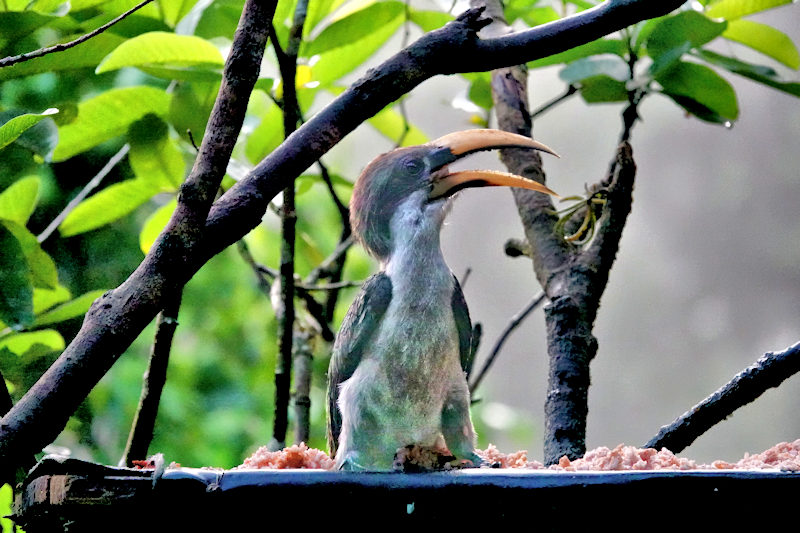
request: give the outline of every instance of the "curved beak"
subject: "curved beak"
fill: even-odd
[[[445,166],[469,154],[485,150],[505,148],[525,148],[543,151],[559,157],[554,151],[542,143],[521,135],[494,129],[475,129],[451,133],[427,144],[433,149],[428,157],[433,171],[432,186],[429,199],[433,200],[451,195],[463,188],[491,186],[505,186],[529,189],[558,197],[559,195],[542,184],[532,180],[510,173],[486,170],[468,170],[448,173]]]

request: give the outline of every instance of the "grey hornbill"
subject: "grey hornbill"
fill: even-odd
[[[465,374],[471,347],[471,325],[465,298],[440,249],[440,229],[450,207],[453,194],[467,187],[494,186],[520,187],[555,195],[550,189],[534,181],[502,172],[473,170],[450,172],[447,165],[466,155],[483,150],[512,147],[534,149],[556,154],[544,145],[524,136],[485,128],[452,133],[423,145],[396,149],[379,156],[367,165],[354,186],[350,212],[352,230],[367,251],[380,262],[380,271],[367,280],[346,315],[335,341],[328,376],[328,445],[338,468],[361,470],[390,470],[397,450],[412,445],[433,449],[446,449],[459,461],[481,462],[474,451],[475,435],[469,412],[470,396]]]

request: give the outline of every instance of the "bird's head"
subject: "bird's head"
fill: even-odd
[[[509,173],[485,170],[469,170],[450,172],[447,165],[467,155],[478,151],[501,148],[526,148],[544,151],[557,156],[550,148],[525,136],[492,129],[474,129],[449,134],[426,144],[396,149],[378,156],[368,164],[357,180],[352,194],[350,215],[353,231],[368,251],[380,260],[387,260],[391,255],[396,242],[407,239],[411,233],[428,230],[438,232],[447,213],[450,199],[456,192],[469,187],[504,186],[525,188],[557,196],[554,192],[540,183]]]

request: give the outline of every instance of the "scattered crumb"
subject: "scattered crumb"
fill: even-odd
[[[501,452],[491,443],[485,450],[475,450],[485,462],[485,467],[543,469],[558,471],[606,471],[651,470],[736,469],[744,470],[773,469],[796,472],[800,470],[800,439],[793,442],[782,442],[761,453],[753,455],[747,454],[740,460],[734,463],[718,460],[708,464],[699,464],[693,460],[677,456],[665,448],[658,450],[651,448],[639,448],[621,444],[612,449],[599,447],[589,451],[580,459],[570,460],[564,455],[557,464],[546,467],[541,462],[528,459],[524,450],[506,454]],[[261,468],[270,469],[293,468],[333,469],[334,461],[322,450],[308,448],[304,443],[271,453],[263,446],[236,468]],[[435,470],[447,470],[464,466],[453,463],[453,457],[445,450],[409,446],[398,450],[395,459],[395,469],[407,472]]]
[[[543,464],[537,461],[529,461],[527,458],[527,451],[523,450],[507,454],[500,452],[493,444],[489,444],[486,450],[476,450],[476,452],[485,462],[489,466],[497,468],[544,468]]]
[[[587,452],[582,458],[571,461],[565,456],[561,458],[558,464],[548,467],[553,470],[578,471],[584,470],[599,471],[647,470],[660,470],[664,469],[677,470],[688,470],[698,468],[696,462],[689,459],[678,457],[665,448],[658,450],[651,448],[644,449],[620,444],[612,450],[606,447],[600,447]]]
[[[236,468],[277,469],[300,468],[333,470],[334,462],[324,451],[308,447],[304,442],[299,445],[294,445],[279,451],[269,451],[265,445],[261,447]]]

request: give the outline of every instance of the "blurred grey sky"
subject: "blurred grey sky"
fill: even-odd
[[[781,350],[800,339],[800,143],[800,100],[727,73],[739,96],[740,118],[731,130],[689,118],[672,102],[657,95],[649,96],[639,110],[643,120],[634,131],[632,142],[638,167],[634,204],[596,324],[599,351],[592,365],[587,447],[643,444],[660,429],[725,383],[767,351]],[[502,250],[506,240],[523,234],[509,190],[478,189],[462,192],[443,232],[443,248],[455,274],[473,269],[465,290],[473,320],[483,323],[484,335],[477,365],[481,363],[507,322],[540,290],[527,259],[507,259]],[[500,429],[485,435],[503,451],[528,450],[530,458],[541,460],[543,415],[547,368],[543,313],[538,309],[512,336],[480,393],[498,426],[504,412],[491,402],[509,406],[532,425],[533,433],[516,440]],[[535,137],[558,151],[563,159],[546,158],[549,185],[563,195],[581,194],[584,185],[602,177],[614,152],[621,126],[619,105],[586,106],[577,96],[535,122]],[[746,452],[757,453],[778,442],[800,438],[800,378],[794,376],[700,438],[680,455],[703,462],[719,459],[736,461]],[[406,104],[409,118],[432,138],[471,126],[469,115],[448,105],[467,85],[456,76],[431,79],[413,91]],[[353,179],[367,161],[391,145],[377,140],[369,127],[361,127],[327,157]],[[531,72],[532,108],[564,91],[555,67]],[[753,18],[781,29],[800,45],[800,6],[790,5]],[[774,67],[796,81],[799,76],[762,56],[723,42],[720,51]],[[473,168],[502,168],[494,153],[472,156],[464,165]],[[400,48],[399,38],[385,47],[388,53]]]

